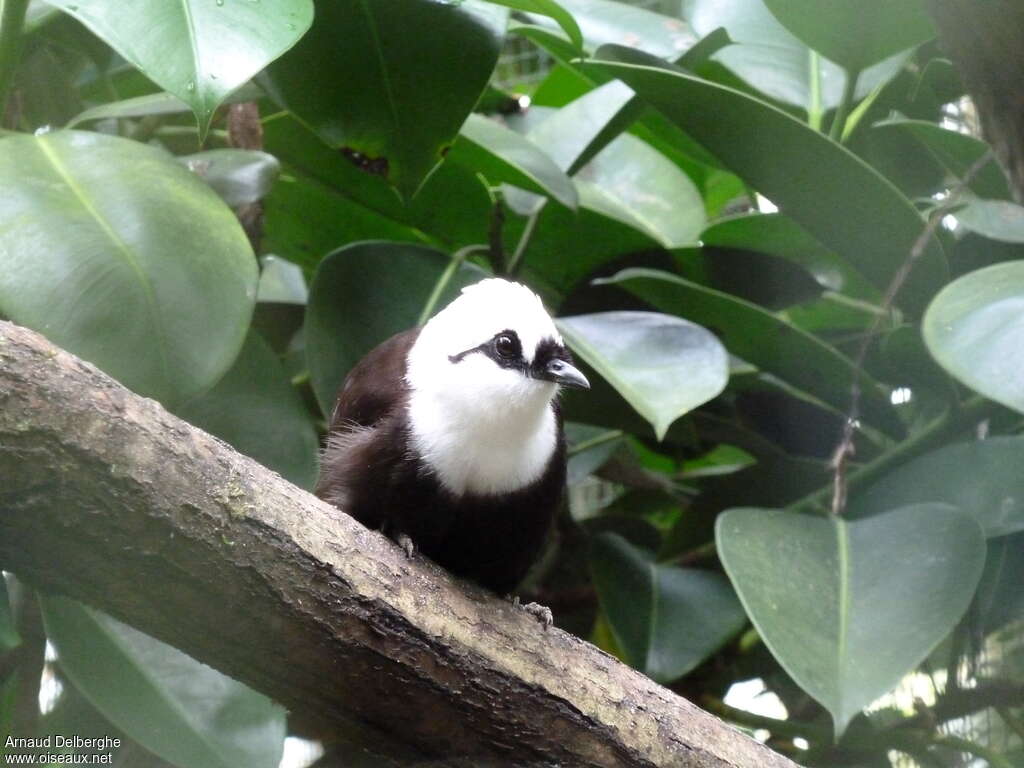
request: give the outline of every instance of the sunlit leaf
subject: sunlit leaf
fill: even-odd
[[[706,35],[719,27],[725,27],[733,44],[718,52],[714,57],[743,80],[767,96],[809,111],[834,109],[840,102],[846,78],[842,67],[816,54],[781,24],[761,0],[683,0],[683,14],[698,35]],[[864,70],[858,79],[855,94],[857,99],[864,98],[881,84],[891,79],[902,67],[907,56],[898,54]],[[815,105],[816,92],[819,103]]]
[[[1004,242],[1024,244],[1024,207],[1012,202],[1001,200],[989,200],[973,198],[956,209],[953,215],[961,225],[968,229],[991,239]]]
[[[901,264],[905,262],[925,225],[916,208],[887,180],[841,146],[773,106],[736,91],[684,73],[632,50],[607,46],[597,53],[600,61],[586,66],[600,67],[619,78],[718,157],[814,237],[856,268],[877,287],[884,290]],[[897,301],[918,312],[944,281],[946,273],[945,257],[938,242],[933,236],[904,285]],[[789,159],[784,164],[777,161],[779,155]],[[768,144],[774,151],[763,151]]]
[[[603,282],[618,285],[640,297],[662,312],[676,314],[715,330],[730,352],[842,411],[849,406],[849,385],[858,375],[861,381],[862,403],[865,421],[898,434],[902,428],[885,390],[856,369],[850,360],[816,337],[791,325],[778,316],[751,303],[666,272],[646,269],[628,269]]]
[[[985,560],[985,542],[975,520],[945,504],[916,504],[860,520],[810,516],[770,509],[735,508],[719,516],[716,526],[717,550],[751,620],[775,657],[796,682],[831,712],[837,734],[841,734],[854,715],[893,686],[927,656],[961,618],[973,595]]]
[[[285,737],[285,710],[270,700],[175,649],[97,611],[64,597],[43,597],[41,603],[47,636],[56,648],[61,670],[103,715],[147,749],[174,764],[198,768],[236,768],[242,765],[254,768],[278,768]]]
[[[201,137],[205,136],[215,109],[234,91],[295,44],[309,28],[313,18],[313,0],[262,0],[261,4],[242,0],[221,0],[217,2],[190,0],[168,3],[163,0],[133,0],[130,13],[119,0],[47,0],[51,4],[74,16],[149,78],[190,106],[199,123]]]
[[[1004,436],[966,443],[948,445],[901,466],[868,488],[853,495],[848,512],[850,517],[865,517],[896,507],[918,502],[940,502],[949,504],[976,518],[987,537],[1004,536],[1024,529],[1024,438]]]
[[[578,196],[571,180],[540,147],[525,137],[493,120],[472,113],[461,129],[460,136],[448,154],[447,161],[461,163],[475,171],[482,172],[490,183],[504,182],[541,194],[547,195],[574,211],[578,203]]]
[[[935,29],[920,0],[860,0],[856,4],[843,0],[764,0],[765,4],[780,22],[811,48],[851,71],[859,71],[905,49],[913,47],[934,37]]]
[[[718,395],[728,381],[728,360],[724,348],[713,334],[698,325],[672,316],[649,312],[604,312],[557,319],[557,324],[573,351],[610,382],[623,397],[653,426],[660,440],[674,420]]]
[[[657,681],[667,683],[684,675],[713,653],[744,626],[746,619],[743,609],[727,580],[718,573],[657,563],[652,553],[634,546],[619,535],[604,533],[592,538],[590,564],[599,598],[617,645],[628,663]]]
[[[176,158],[209,185],[230,207],[235,208],[262,200],[267,194],[279,175],[281,165],[273,156],[261,151],[238,149],[215,149]]]
[[[1024,313],[1024,260],[998,264],[969,273],[951,283],[932,302],[923,320],[923,334],[929,350],[938,362],[950,373],[964,383],[992,400],[1024,413]]]
[[[252,250],[234,214],[207,186],[164,152],[132,141],[93,133],[62,131],[35,136],[21,135],[0,139],[0,257],[0,311],[16,322],[42,332],[55,343],[93,363],[138,392],[173,405],[209,387],[227,370],[241,347],[250,319],[256,290],[257,270]]]

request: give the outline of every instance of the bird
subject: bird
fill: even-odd
[[[315,493],[371,529],[381,530],[413,557],[417,552],[454,574],[503,595],[510,595],[539,557],[565,494],[566,446],[558,398],[560,388],[590,388],[539,297],[527,286],[501,278],[488,278],[463,288],[460,294],[422,326],[400,332],[375,347],[351,369],[340,388],[330,422]],[[550,625],[550,611],[532,603],[526,607]]]

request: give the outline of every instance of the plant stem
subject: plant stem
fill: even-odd
[[[854,100],[857,82],[860,74],[859,70],[846,71],[846,79],[841,99],[830,127],[829,138],[838,142],[842,138],[844,126]]]
[[[489,250],[488,246],[478,245],[470,245],[458,250],[453,254],[449,263],[436,282],[423,308],[417,324],[421,326],[427,322],[433,314],[441,297],[457,270],[469,255],[476,252],[485,252]]]
[[[823,115],[821,92],[821,77],[820,56],[816,51],[808,49],[808,59],[810,83],[810,102],[808,106],[808,123],[811,128],[820,132],[822,127]]]
[[[545,206],[546,201],[544,201],[530,214],[515,250],[506,267],[505,273],[510,277],[514,276],[520,265],[522,259],[535,231],[540,216]]]
[[[597,446],[621,438],[624,433],[620,430],[610,430],[592,438],[582,441],[570,447],[567,452],[567,456],[573,456]]]
[[[846,486],[850,490],[863,486],[883,476],[897,467],[930,450],[958,432],[996,411],[1001,407],[980,396],[975,396],[966,401],[958,409],[946,411],[921,432],[899,444],[891,450],[849,474],[846,480]],[[798,511],[809,511],[823,507],[832,496],[833,488],[830,484],[791,504],[789,508]]]
[[[22,31],[29,0],[0,0],[0,123],[6,110],[8,93],[12,82],[19,57]]]

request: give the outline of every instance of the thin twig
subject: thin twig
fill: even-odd
[[[860,378],[865,360],[873,339],[878,331],[884,318],[889,314],[895,299],[913,268],[926,251],[928,244],[940,225],[943,218],[955,208],[961,195],[977,174],[993,157],[990,149],[976,160],[950,192],[945,201],[933,210],[906,258],[891,280],[884,295],[880,312],[874,319],[859,347],[854,360],[854,375],[850,389],[850,406],[839,442],[831,457],[830,466],[833,471],[833,485],[831,513],[840,517],[846,509],[848,491],[847,476],[848,462],[855,452],[854,437],[859,422],[861,394]]]

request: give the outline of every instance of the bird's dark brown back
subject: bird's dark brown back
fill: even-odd
[[[418,336],[421,329],[413,328],[395,335],[374,348],[350,371],[338,393],[338,397],[331,419],[329,432],[336,432],[355,427],[370,427],[389,414],[406,396],[405,376],[408,352]],[[390,382],[389,386],[381,386],[381,382]]]

